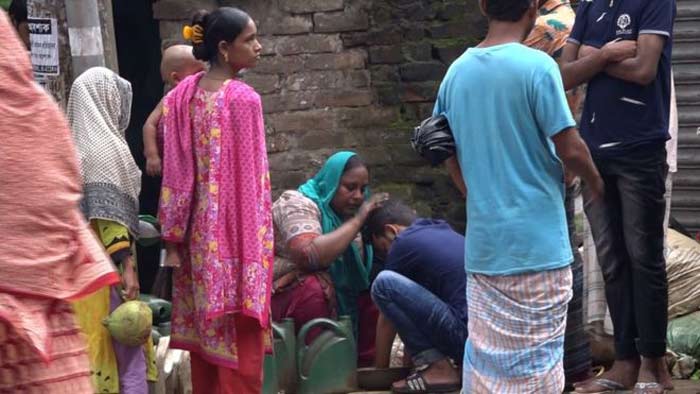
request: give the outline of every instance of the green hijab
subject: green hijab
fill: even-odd
[[[339,315],[349,315],[352,319],[354,327],[358,328],[358,321],[357,298],[361,292],[368,289],[373,256],[372,245],[365,245],[365,261],[363,262],[362,256],[356,245],[351,243],[347,250],[332,263],[329,270],[335,287]],[[341,151],[329,157],[319,172],[298,189],[300,193],[315,202],[321,212],[322,229],[324,234],[330,233],[342,225],[343,221],[330,206],[339,186],[342,175],[348,160],[357,155],[353,152]],[[367,191],[365,198],[370,195]]]

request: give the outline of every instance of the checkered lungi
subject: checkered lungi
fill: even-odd
[[[474,274],[467,274],[467,290],[469,325],[469,337],[465,346],[463,385],[463,393],[474,394],[560,394],[564,388],[563,354],[567,309],[567,305],[572,296],[572,276],[570,267],[537,273],[506,276],[489,276]]]

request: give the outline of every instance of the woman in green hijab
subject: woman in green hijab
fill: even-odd
[[[273,217],[275,229],[275,260],[272,305],[273,319],[293,318],[297,329],[310,320],[321,317],[351,316],[358,339],[358,351],[361,365],[371,364],[374,356],[374,341],[377,313],[369,295],[370,275],[373,257],[371,245],[363,245],[360,232],[368,215],[389,197],[383,193],[368,197],[369,174],[366,165],[355,153],[343,151],[331,156],[316,175],[297,190],[289,190],[283,193],[273,205]],[[318,335],[318,331],[310,335],[311,340]]]

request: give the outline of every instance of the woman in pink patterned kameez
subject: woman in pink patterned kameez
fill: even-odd
[[[195,58],[210,62],[211,70],[186,78],[165,98],[163,112],[164,141],[163,182],[159,214],[167,251],[166,264],[177,267],[174,272],[172,333],[171,346],[191,351],[193,391],[197,393],[260,393],[262,385],[262,369],[264,353],[269,344],[269,319],[273,249],[270,184],[260,97],[251,87],[235,78],[240,69],[254,67],[261,50],[254,23],[247,14],[237,9],[225,7],[210,13],[202,12],[195,16],[191,26],[185,27],[184,36],[192,41]]]

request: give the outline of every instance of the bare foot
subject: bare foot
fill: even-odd
[[[578,374],[571,376],[569,376],[566,382],[566,387],[576,387],[590,380],[595,376],[590,369],[588,371]]]
[[[641,365],[639,371],[637,382],[644,383],[651,383],[653,382],[662,384],[666,390],[672,390],[673,388],[672,378],[670,374],[664,357],[654,358],[650,358],[642,357]]]
[[[598,366],[590,369],[585,375],[580,378],[576,376],[570,379],[574,382],[570,385],[574,388],[584,384],[596,378],[598,378],[605,372],[605,368],[602,366]]]
[[[606,380],[618,384],[627,389],[631,389],[636,382],[636,378],[639,373],[640,363],[639,359],[620,360],[616,360],[611,369],[600,376],[585,382],[576,385],[576,393],[596,393],[601,391],[604,387],[596,383],[597,380]]]
[[[423,378],[428,386],[439,385],[450,385],[454,384],[458,385],[460,382],[460,373],[451,363],[447,358],[445,358],[432,364],[426,369],[419,372],[419,373]],[[392,386],[392,390],[401,392],[406,388],[407,384],[406,379],[396,382]]]

